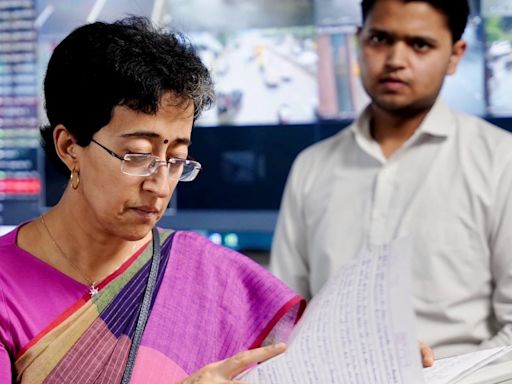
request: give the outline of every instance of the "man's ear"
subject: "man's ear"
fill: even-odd
[[[59,157],[66,165],[70,171],[77,169],[78,159],[78,154],[80,146],[76,142],[75,137],[66,129],[64,125],[60,124],[55,127],[53,134],[53,138],[56,152]]]
[[[465,52],[467,47],[467,43],[463,40],[461,39],[454,43],[452,48],[452,52],[448,66],[447,71],[447,75],[451,75],[455,73],[459,63],[460,63]]]

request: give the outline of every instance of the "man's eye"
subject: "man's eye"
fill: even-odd
[[[412,43],[412,45],[415,50],[422,51],[426,51],[430,49],[431,47],[431,45],[427,42],[423,40],[414,40]]]
[[[388,42],[388,38],[386,35],[380,34],[374,34],[370,36],[369,35],[368,42],[372,45],[377,45],[384,44]]]

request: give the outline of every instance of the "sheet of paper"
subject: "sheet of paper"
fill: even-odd
[[[263,384],[287,383],[302,384],[332,383],[341,384],[389,384],[400,383],[409,384],[424,383],[415,328],[411,294],[410,247],[408,242],[400,241],[392,244],[363,251],[353,262],[340,270],[326,285],[309,305],[302,319],[292,335],[286,353],[260,365],[242,377],[248,383]]]
[[[457,382],[457,384],[494,384],[498,383],[503,384],[512,384],[512,360],[496,362],[495,361],[484,367],[483,367],[469,376],[464,378]]]
[[[456,383],[482,367],[499,358],[505,354],[512,351],[512,347],[499,347],[497,348],[483,350],[438,360],[435,363],[433,367],[423,369],[425,380],[428,384],[452,384]]]

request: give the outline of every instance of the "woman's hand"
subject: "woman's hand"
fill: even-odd
[[[230,358],[210,364],[204,367],[183,380],[178,384],[207,384],[228,383],[241,384],[241,381],[231,380],[254,364],[267,360],[286,351],[286,346],[283,342],[277,344],[241,352]]]
[[[434,355],[432,350],[429,346],[424,343],[420,341],[419,345],[421,356],[423,367],[430,367],[433,365],[434,361]]]

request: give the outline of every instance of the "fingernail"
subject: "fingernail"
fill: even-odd
[[[271,346],[276,349],[281,349],[286,348],[286,344],[283,342],[278,342],[280,343],[274,344]]]

